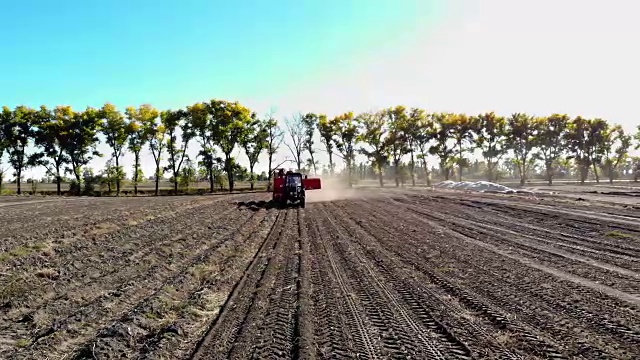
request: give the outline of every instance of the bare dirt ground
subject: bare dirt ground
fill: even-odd
[[[607,182],[602,182],[599,184],[593,182],[582,185],[574,184],[554,184],[553,186],[539,185],[526,186],[526,188],[536,191],[545,192],[553,192],[558,197],[562,197],[574,200],[585,201],[591,200],[601,202],[606,202],[612,204],[623,204],[629,206],[635,207],[640,210],[640,182],[636,183],[632,182],[615,182],[611,184]]]
[[[401,190],[355,191],[311,194],[306,208],[281,210],[268,206],[269,194],[221,196],[144,198],[50,199],[46,201],[0,202],[0,359],[236,359],[259,358],[321,359],[327,358],[510,359],[636,359],[640,357],[640,214],[636,209],[602,203],[535,197]]]

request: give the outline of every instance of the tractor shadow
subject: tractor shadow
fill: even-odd
[[[267,201],[261,200],[263,201],[246,201],[248,202],[241,201],[237,203],[237,204],[238,209],[247,209],[253,211],[258,211],[262,209],[270,210],[271,209],[278,208],[278,204],[276,202],[272,201]]]

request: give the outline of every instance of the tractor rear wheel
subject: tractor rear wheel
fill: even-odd
[[[288,202],[288,200],[286,198],[282,198],[279,203],[279,207],[282,209],[283,209],[287,208]]]

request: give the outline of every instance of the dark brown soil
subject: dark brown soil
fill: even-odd
[[[0,207],[0,218],[9,220],[0,230],[0,359],[106,359],[125,358],[148,359],[322,359],[326,358],[503,359],[631,359],[640,358],[640,214],[629,208],[548,198],[392,190],[340,200],[309,202],[306,208],[275,209],[264,203],[269,194],[172,198],[81,199],[14,203]]]

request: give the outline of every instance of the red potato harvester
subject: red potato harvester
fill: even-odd
[[[296,204],[300,207],[304,208],[306,199],[306,190],[312,190],[321,189],[321,178],[309,178],[305,175],[299,172],[295,172],[290,170],[285,173],[284,169],[277,169],[274,171],[273,194],[273,201],[282,207],[286,207],[290,204]]]

